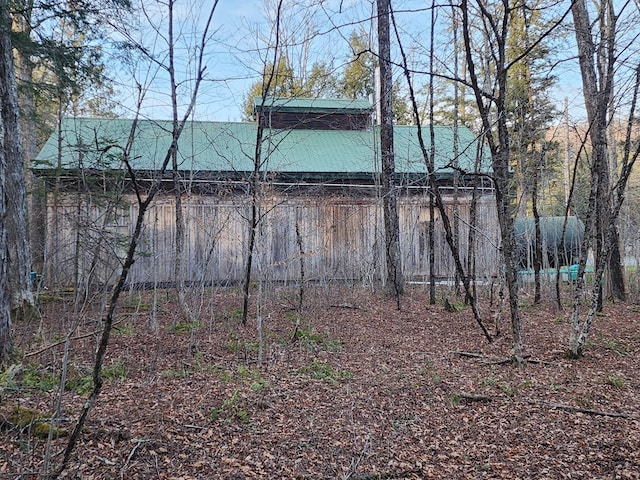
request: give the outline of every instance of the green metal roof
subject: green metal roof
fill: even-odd
[[[360,99],[338,99],[316,98],[304,98],[268,97],[263,101],[261,97],[254,97],[254,111],[268,110],[273,112],[312,113],[366,113],[372,111],[372,106],[368,100]]]
[[[264,170],[285,173],[306,173],[368,174],[380,171],[378,130],[273,130],[265,129],[263,139]],[[61,124],[62,148],[58,153],[58,133],[54,132],[36,158],[35,169],[63,168],[121,168],[120,155],[129,137],[134,120],[86,118],[65,118]],[[186,123],[178,144],[179,169],[188,171],[243,172],[252,171],[257,129],[254,123],[194,122]],[[171,144],[171,121],[139,120],[130,158],[132,167],[137,170],[158,170]],[[426,167],[420,150],[415,126],[396,126],[394,130],[396,169],[398,173],[426,174]],[[436,154],[434,161],[438,173],[451,173],[453,169],[453,128],[438,125],[435,129]],[[477,142],[472,132],[464,128],[458,130],[459,148],[458,168],[470,172],[474,171]],[[427,150],[431,147],[429,130],[425,127],[423,134]],[[485,159],[482,171],[488,171],[489,162]]]

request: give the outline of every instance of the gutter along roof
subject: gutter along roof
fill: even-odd
[[[272,129],[264,128],[261,170],[292,177],[326,178],[341,176],[345,178],[372,177],[380,172],[379,137],[377,127],[364,130]],[[59,168],[73,170],[80,168],[101,170],[125,168],[121,158],[133,125],[132,119],[66,118],[61,123],[62,147],[58,152],[58,133],[54,132],[44,146],[34,162],[36,170],[43,172]],[[257,129],[256,123],[206,122],[193,121],[186,124],[178,142],[178,164],[181,171],[240,174],[253,171]],[[172,141],[172,121],[138,120],[130,157],[131,168],[141,171],[155,171],[160,168]],[[425,177],[427,170],[419,147],[416,126],[395,126],[394,131],[394,144],[396,171],[399,176]],[[436,126],[435,130],[436,150],[434,161],[437,175],[448,176],[452,174],[454,130],[450,127]],[[458,168],[472,174],[475,165],[477,141],[471,131],[461,127],[458,132],[459,155]],[[429,128],[422,128],[426,151],[430,153]],[[486,173],[490,162],[485,158],[479,171]]]

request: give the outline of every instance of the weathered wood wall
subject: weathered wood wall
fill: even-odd
[[[262,204],[263,220],[260,224],[256,247],[255,276],[278,281],[296,281],[300,279],[300,260],[304,261],[305,279],[318,281],[347,280],[373,282],[384,277],[384,233],[381,204],[377,198],[333,195],[272,196]],[[127,239],[133,230],[137,207],[132,199],[129,207],[115,209],[69,198],[49,202],[47,213],[47,250],[44,280],[48,286],[111,284],[119,271],[118,259],[124,256]],[[235,282],[242,279],[247,236],[248,198],[240,196],[193,195],[185,198],[186,232],[184,271],[181,276],[188,282]],[[175,282],[175,211],[173,197],[158,197],[148,214],[136,261],[130,273],[129,281],[134,283]],[[429,207],[426,195],[400,196],[399,203],[402,261],[406,278],[417,281],[428,280],[429,265],[428,236]],[[478,278],[487,278],[496,274],[498,269],[497,230],[494,199],[490,194],[481,197],[478,207],[477,243],[475,254]],[[449,279],[455,277],[455,269],[439,216],[436,212],[435,268],[438,279]],[[460,229],[460,246],[466,260],[469,225],[469,197],[459,199]]]

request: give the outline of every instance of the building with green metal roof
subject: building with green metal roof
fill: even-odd
[[[280,119],[280,123],[268,121],[271,126],[262,133],[261,170],[305,181],[308,177],[332,179],[347,178],[373,182],[380,168],[378,129],[371,124],[371,108],[367,100],[308,99],[267,99],[263,105],[255,105],[256,112],[283,113],[298,119],[302,116],[315,121],[331,116],[337,118],[363,114],[367,119],[367,128],[349,128],[349,124],[333,128],[301,121],[293,128],[283,128],[282,123],[291,126],[291,118]],[[51,136],[36,158],[36,169],[43,173],[52,169],[118,169],[124,167],[119,160],[128,143],[135,120],[110,118],[64,118],[59,131]],[[230,173],[241,176],[254,170],[257,124],[246,122],[210,122],[190,121],[185,126],[178,143],[178,168],[182,171],[208,173],[213,179],[218,172],[226,177]],[[478,155],[478,141],[470,130],[464,127],[434,126],[435,147],[433,160],[436,175],[441,178],[453,177],[454,172],[471,175],[488,173],[489,159]],[[134,171],[153,171],[159,169],[172,142],[173,124],[169,121],[140,119],[135,121],[135,132],[128,160]],[[394,150],[397,175],[406,182],[423,182],[428,169],[419,143],[417,126],[395,126],[394,131]],[[431,153],[431,131],[424,127],[422,135],[426,152]]]
[[[278,280],[291,280],[298,268],[300,251],[296,231],[301,233],[308,264],[308,278],[375,279],[384,278],[383,234],[379,182],[380,162],[378,128],[374,125],[372,108],[367,101],[324,99],[265,99],[255,105],[256,122],[187,122],[177,144],[177,168],[186,196],[188,270],[184,273],[185,280],[234,281],[241,277],[246,241],[249,182],[257,162],[263,185],[263,260]],[[90,256],[107,247],[98,239],[127,235],[137,211],[131,183],[125,179],[133,173],[139,181],[156,178],[173,140],[173,126],[171,121],[92,118],[66,118],[40,151],[34,163],[36,173],[46,180],[49,188],[63,189],[65,195],[49,196],[48,217],[47,249],[57,255],[48,262],[48,279],[65,284],[73,273],[69,258]],[[479,142],[468,128],[433,127],[435,176],[445,198],[462,216],[460,239],[474,221],[483,238],[495,238],[496,229],[494,195],[488,178],[489,160],[479,153]],[[429,216],[428,173],[416,126],[395,126],[394,149],[399,197],[403,263],[407,278],[425,278],[428,260],[426,226]],[[133,283],[175,280],[171,259],[175,221],[172,169],[165,174],[163,190],[154,203],[153,222],[140,247],[147,253],[137,260],[131,275]],[[442,233],[436,238],[438,277],[449,278],[456,274]],[[494,274],[496,254],[493,241],[482,247],[479,269],[487,276]],[[83,234],[101,247],[79,251],[72,240],[82,225],[90,225],[99,233]],[[99,277],[99,282],[107,282],[113,261],[99,259],[100,270],[95,267],[96,259],[85,258],[81,263],[94,266],[86,274]],[[128,200],[129,207],[110,205],[105,192],[121,191],[117,201]],[[422,133],[425,151],[431,153],[431,130],[426,127]],[[82,198],[82,220],[69,220],[78,213],[78,198]],[[476,203],[477,219],[469,218],[472,200]],[[256,160],[257,138],[262,148]],[[54,225],[50,218],[66,218]]]
[[[373,181],[380,168],[377,128],[362,130],[272,129],[264,135],[261,161],[263,170],[278,174],[297,175],[302,182],[309,177],[323,176],[327,179],[346,178]],[[49,138],[35,160],[36,169],[42,172],[59,168],[73,170],[79,168],[101,170],[123,168],[120,158],[129,138],[133,123],[133,119],[65,118],[61,124],[62,143],[56,133]],[[179,167],[180,171],[218,173],[241,175],[253,171],[256,139],[256,124],[250,123],[194,122],[186,123],[178,144]],[[464,128],[458,129],[458,157],[453,156],[454,135],[452,127],[436,126],[434,163],[436,175],[443,178],[452,177],[455,171],[471,174],[486,173],[489,162],[485,157],[476,165],[478,142],[470,130]],[[130,154],[130,163],[133,170],[150,171],[159,169],[172,141],[172,125],[170,121],[137,120],[134,140]],[[396,126],[394,130],[396,173],[407,181],[423,181],[427,172],[425,161],[417,137],[417,126]],[[431,152],[429,132],[424,130],[426,152]]]

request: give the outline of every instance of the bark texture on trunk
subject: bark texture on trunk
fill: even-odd
[[[599,28],[598,35],[599,45],[595,44],[592,30],[594,26],[589,17],[589,12],[584,0],[577,0],[571,5],[585,102],[589,124],[589,136],[592,150],[591,187],[588,212],[585,221],[585,239],[582,250],[586,252],[589,246],[589,234],[595,232],[595,281],[590,293],[591,297],[590,306],[584,318],[581,314],[582,293],[586,287],[582,277],[586,261],[586,253],[581,255],[573,307],[571,331],[569,341],[569,354],[574,357],[581,356],[587,341],[591,325],[595,315],[602,306],[602,280],[607,265],[611,266],[611,254],[613,242],[617,241],[617,233],[614,209],[612,209],[609,167],[609,149],[607,133],[609,111],[613,89],[615,54],[615,17],[612,3],[608,0],[600,4],[596,24]],[[614,270],[622,268],[619,262]],[[613,277],[621,277],[621,271]]]
[[[7,274],[10,294],[11,310],[33,308],[34,302],[30,282],[31,263],[27,229],[26,204],[26,192],[23,159],[23,153],[16,80],[13,59],[13,53],[10,35],[11,31],[11,19],[8,2],[1,0],[0,8],[0,102],[3,127],[3,149],[5,157],[5,170],[3,175],[5,183],[6,219],[6,229],[8,254],[7,258],[8,268]]]
[[[12,107],[6,103],[11,98],[9,82],[12,70],[12,49],[10,35],[11,22],[9,12],[9,6],[7,0],[0,0],[0,107],[2,111],[0,118],[0,365],[6,361],[11,350],[11,318],[10,314],[11,302],[11,294],[8,276],[9,251],[7,241],[7,232],[10,228],[7,202],[8,196],[7,185],[10,173],[8,165],[12,152],[10,143],[7,138],[11,133],[11,129],[5,123],[5,111]]]
[[[481,5],[482,18],[499,27],[486,34],[487,45],[491,45],[491,54],[484,57],[487,61],[493,59],[491,69],[495,70],[495,83],[492,87],[496,93],[490,96],[488,101],[477,73],[471,31],[471,22],[467,0],[463,0],[461,5],[463,34],[470,85],[473,90],[485,133],[486,142],[490,150],[496,199],[497,213],[500,230],[505,279],[509,296],[508,301],[511,315],[512,355],[515,362],[523,363],[523,342],[521,318],[519,308],[519,289],[517,279],[515,256],[516,249],[513,229],[516,193],[511,181],[509,132],[506,113],[507,109],[506,100],[508,80],[508,63],[506,57],[506,49],[509,20],[509,14],[505,12],[502,17],[495,17]]]
[[[20,110],[20,122],[22,137],[24,173],[26,191],[28,234],[32,268],[37,272],[41,272],[44,264],[44,254],[45,234],[44,227],[46,223],[44,218],[46,209],[42,190],[35,176],[31,171],[31,162],[38,155],[37,134],[37,125],[38,113],[36,109],[34,79],[34,64],[28,52],[24,52],[19,49],[14,49],[15,69],[18,91],[18,99]],[[27,0],[20,5],[21,14],[13,17],[13,29],[25,38],[29,38],[32,33],[31,21],[34,6],[32,0]]]
[[[380,135],[382,168],[381,169],[381,183],[384,215],[387,276],[388,280],[387,289],[390,294],[394,295],[399,307],[399,298],[404,292],[404,281],[402,272],[399,235],[399,225],[397,205],[397,191],[395,181],[395,160],[393,146],[392,77],[390,43],[390,9],[389,0],[377,0],[379,61],[380,75],[380,89],[379,96],[381,119]]]

